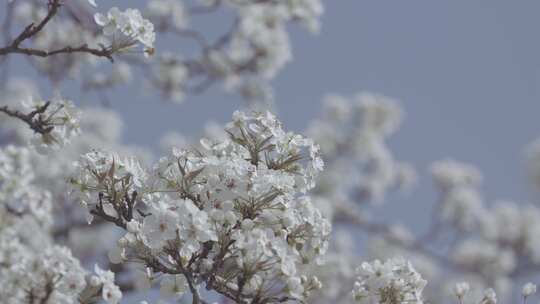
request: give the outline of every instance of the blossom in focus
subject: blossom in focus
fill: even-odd
[[[154,50],[155,33],[153,24],[148,20],[143,18],[139,10],[130,8],[122,11],[115,7],[112,7],[106,15],[99,13],[94,14],[94,19],[97,24],[103,28],[103,32],[105,36],[112,37],[112,50],[117,51],[133,47],[138,42],[143,45],[145,55],[149,55],[153,54]]]

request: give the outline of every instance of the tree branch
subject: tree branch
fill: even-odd
[[[32,23],[25,28],[22,33],[17,36],[12,43],[11,46],[16,48],[25,40],[35,35],[41,31],[53,17],[57,14],[58,10],[61,5],[59,0],[49,0],[48,5],[48,14],[44,18],[38,25],[34,25],[34,23]]]
[[[36,26],[33,22],[25,28],[12,42],[12,43],[4,47],[0,48],[0,56],[11,54],[21,54],[40,57],[46,57],[61,54],[86,53],[100,57],[107,57],[112,63],[113,61],[112,55],[114,50],[103,47],[100,49],[89,48],[86,44],[76,47],[68,46],[51,51],[20,47],[21,43],[39,33],[57,13],[61,5],[60,0],[49,0],[48,5],[48,14]]]
[[[50,105],[50,100],[43,105],[39,107],[35,110],[27,114],[21,112],[17,110],[13,110],[5,106],[0,106],[0,111],[11,117],[16,118],[24,122],[35,132],[43,135],[47,134],[52,131],[54,127],[49,125],[44,121],[40,119],[39,115],[45,112]]]
[[[36,49],[30,48],[25,48],[9,46],[4,48],[0,48],[0,55],[6,55],[11,53],[16,54],[22,54],[26,55],[39,57],[43,57],[43,58],[60,54],[64,54],[85,53],[97,56],[98,57],[104,57],[108,59],[112,62],[114,62],[112,55],[114,50],[106,48],[99,49],[90,48],[85,44],[78,47],[67,46],[62,48],[50,51]]]

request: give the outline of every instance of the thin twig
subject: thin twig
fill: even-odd
[[[43,58],[60,54],[64,54],[85,53],[97,56],[98,57],[104,57],[108,59],[112,62],[114,62],[112,55],[114,50],[107,48],[97,49],[88,47],[86,44],[84,44],[78,47],[73,47],[69,46],[54,50],[50,51],[36,49],[30,48],[25,48],[9,46],[5,48],[0,48],[0,55],[15,54],[23,54],[31,56],[42,57]]]

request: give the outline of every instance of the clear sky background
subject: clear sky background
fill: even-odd
[[[301,131],[320,110],[321,98],[328,93],[336,93],[350,96],[360,91],[372,91],[399,99],[407,115],[401,130],[390,140],[397,159],[411,161],[420,172],[420,183],[409,196],[390,196],[390,207],[384,207],[384,216],[407,223],[414,223],[413,228],[423,227],[418,213],[429,214],[424,207],[432,205],[436,197],[426,169],[432,161],[449,157],[477,165],[485,175],[486,200],[509,199],[525,202],[540,202],[526,181],[523,154],[523,146],[540,136],[540,0],[510,1],[506,0],[450,1],[426,0],[326,0],[321,34],[314,36],[297,27],[292,28],[293,61],[279,74],[273,83],[280,117],[288,128]],[[163,132],[175,130],[187,134],[197,134],[208,120],[227,122],[234,110],[244,104],[237,96],[224,94],[222,88],[215,88],[200,96],[188,96],[182,105],[175,105],[162,101],[150,91],[146,93],[138,79],[130,86],[121,88],[109,94],[115,108],[121,112],[126,124],[125,141],[155,148]],[[102,1],[97,1],[101,8],[111,5],[122,7],[136,6],[144,1]],[[168,49],[182,51],[183,46],[170,44],[158,36],[158,43],[166,45]],[[223,21],[217,18],[204,20],[211,26]],[[71,88],[65,88],[66,95],[80,95]]]

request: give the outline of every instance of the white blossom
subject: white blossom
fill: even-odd
[[[283,293],[299,301],[321,286],[316,278],[304,274],[300,266],[309,263],[322,263],[330,232],[330,224],[313,205],[306,192],[314,186],[316,176],[323,168],[318,148],[311,140],[290,132],[285,132],[276,117],[269,113],[249,113],[236,112],[231,123],[227,124],[228,139],[201,139],[201,151],[173,149],[169,156],[161,158],[147,175],[136,160],[96,151],[83,155],[77,165],[79,171],[72,182],[91,214],[105,217],[128,231],[118,242],[119,248],[110,254],[115,263],[135,259],[146,261],[151,269],[161,272],[163,268],[153,269],[153,264],[165,257],[168,267],[196,267],[195,274],[199,276],[213,276],[216,284],[223,284],[222,279],[239,268],[247,280],[242,292],[251,294],[266,293],[278,286],[283,286],[274,292]],[[128,211],[133,207],[131,197],[134,192],[144,201],[145,210],[138,213]],[[177,289],[171,283],[170,273],[165,273],[162,283],[162,290]]]
[[[497,297],[495,291],[491,288],[489,288],[484,291],[484,297],[481,302],[483,304],[496,304],[497,302]]]
[[[456,283],[454,287],[454,292],[456,296],[461,301],[462,301],[465,295],[470,291],[470,287],[469,283],[465,282],[458,282],[460,283]]]
[[[97,12],[94,17],[96,23],[103,28],[103,33],[107,36],[113,37],[113,42],[112,49],[118,51],[132,47],[138,42],[143,45],[145,55],[153,54],[154,50],[155,33],[153,24],[148,20],[143,18],[140,12],[136,9],[127,9],[122,12],[118,8],[114,7],[108,11],[107,16]]]
[[[118,304],[122,296],[122,292],[120,291],[119,287],[115,285],[114,280],[114,273],[109,270],[107,271],[103,270],[96,264],[94,268],[96,275],[92,280],[94,284],[97,283],[101,286],[102,293],[102,297],[107,303],[114,304]]]
[[[41,125],[44,130],[41,132],[35,132],[31,142],[38,152],[46,153],[52,149],[58,149],[66,145],[74,137],[80,133],[79,117],[80,113],[71,101],[61,99],[47,104],[45,101],[30,99],[22,103],[28,112],[45,109],[34,118],[35,123]]]
[[[415,270],[410,263],[402,259],[392,259],[381,263],[378,259],[370,263],[364,261],[357,271],[359,275],[354,287],[353,294],[356,301],[360,303],[423,303],[422,292],[427,283]]]
[[[535,294],[537,290],[537,286],[534,284],[530,282],[523,285],[522,289],[522,293],[523,297],[528,297]]]

